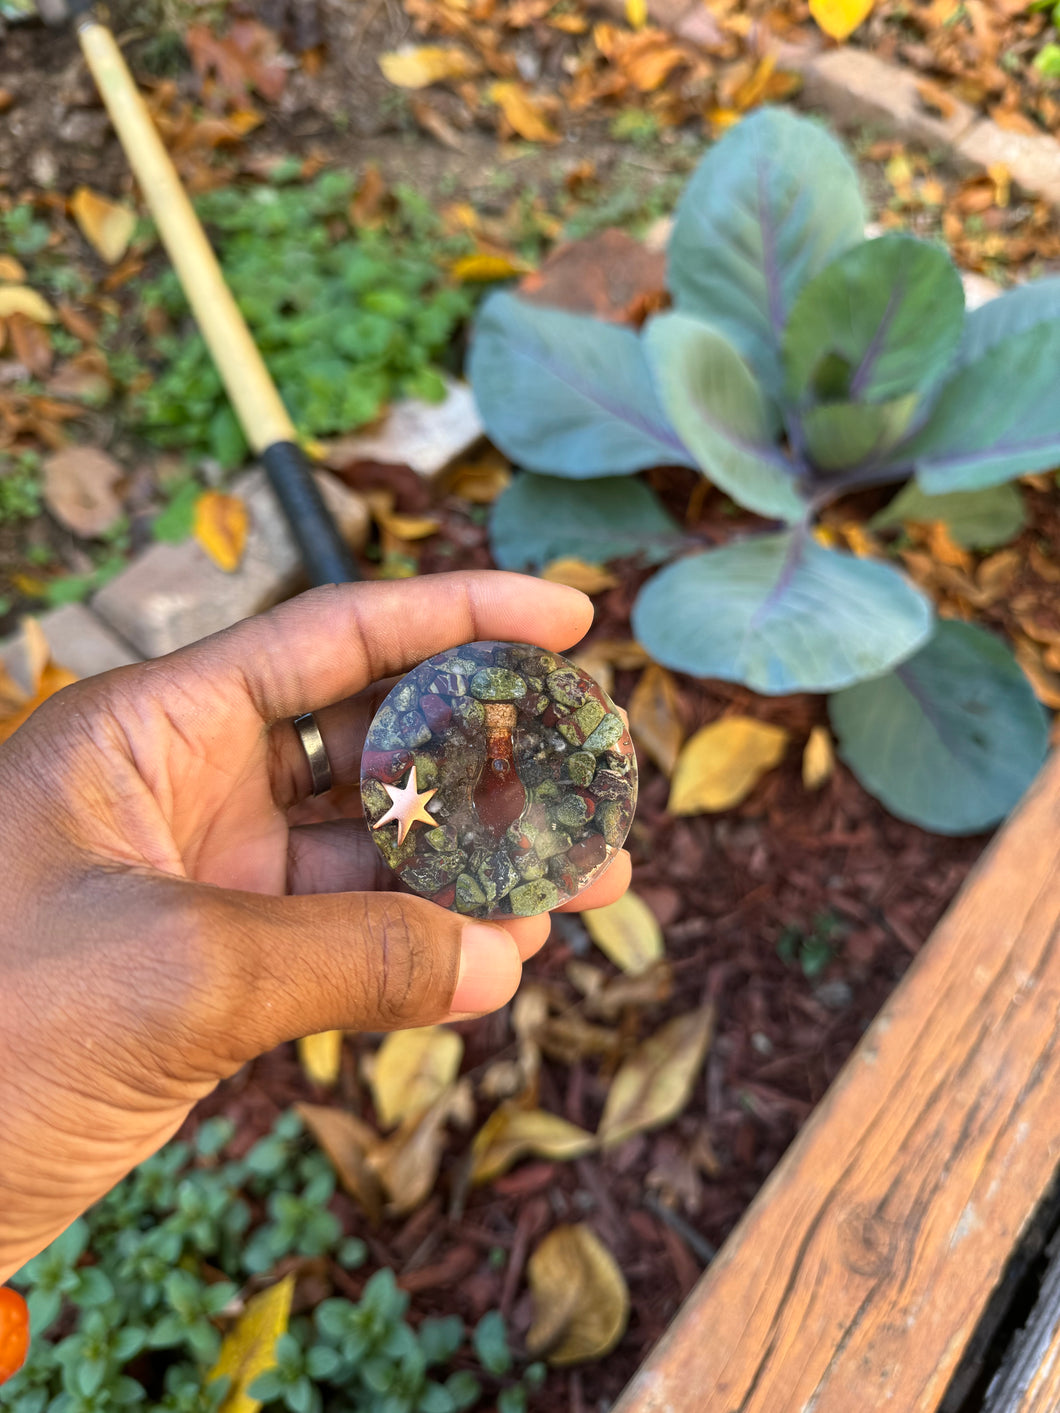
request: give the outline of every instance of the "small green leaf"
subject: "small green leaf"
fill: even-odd
[[[873,530],[885,530],[916,522],[925,523],[940,521],[945,524],[952,540],[965,549],[991,549],[1008,543],[1018,535],[1026,521],[1026,508],[1019,488],[1011,484],[1003,484],[974,491],[960,491],[938,495],[928,495],[911,480],[894,499],[868,523]]]
[[[769,393],[779,395],[784,381],[779,349],[791,309],[801,288],[845,250],[863,241],[866,215],[854,167],[840,145],[819,123],[784,110],[763,108],[743,119],[709,150],[687,186],[678,205],[674,231],[668,253],[668,276],[677,309],[713,323],[746,356]]]
[[[784,458],[777,443],[778,415],[736,350],[719,331],[703,321],[680,314],[665,314],[651,321],[644,336],[653,375],[667,413],[707,476],[740,504],[765,516],[793,522],[803,519],[807,509],[798,488],[794,467]]]
[[[888,674],[841,691],[830,698],[829,713],[841,755],[863,785],[897,816],[942,834],[974,834],[997,823],[1016,805],[1042,765],[1048,745],[1048,720],[1023,672],[1002,643],[981,627],[943,620],[928,645]]]
[[[788,397],[800,403],[812,386],[822,359],[841,359],[850,372],[843,395],[856,402],[884,403],[923,390],[939,380],[954,356],[963,331],[964,299],[962,283],[947,253],[941,248],[899,233],[863,242],[842,254],[803,288],[792,308],[782,343]]]
[[[588,478],[627,473],[662,464],[693,465],[692,458],[667,419],[653,389],[640,339],[629,329],[583,316],[531,305],[501,291],[485,302],[474,328],[468,370],[479,410],[489,435],[508,456],[532,471],[575,478]]]
[[[918,394],[912,393],[887,403],[867,404],[852,402],[833,402],[811,407],[802,414],[802,425],[808,453],[816,468],[828,474],[880,461],[899,442],[909,426],[917,406]]]
[[[484,1368],[494,1375],[501,1376],[508,1372],[512,1364],[512,1355],[509,1347],[506,1323],[499,1311],[490,1311],[480,1320],[473,1333],[472,1342],[475,1351]]]
[[[895,568],[822,548],[803,530],[748,539],[680,560],[659,573],[643,587],[633,611],[634,635],[655,660],[671,668],[701,676],[741,682],[764,694],[777,695],[795,691],[829,691],[887,671],[922,645],[932,632],[932,611],[929,603]]]
[[[525,472],[515,477],[493,506],[490,521],[490,541],[494,559],[500,568],[519,571],[539,570],[557,558],[577,557],[591,564],[602,564],[612,559],[637,554],[650,564],[667,559],[684,540],[683,532],[644,483],[630,477],[599,478],[586,482]]]

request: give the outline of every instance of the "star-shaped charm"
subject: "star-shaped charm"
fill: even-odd
[[[438,823],[426,810],[426,805],[438,791],[434,789],[423,792],[418,791],[415,763],[411,769],[407,784],[402,788],[382,782],[392,802],[392,807],[372,826],[377,830],[389,822],[398,821],[397,844],[402,844],[414,823],[421,822],[434,826]]]

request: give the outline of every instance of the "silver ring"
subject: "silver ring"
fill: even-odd
[[[305,713],[295,718],[292,723],[300,739],[310,768],[312,779],[312,793],[315,797],[329,790],[332,784],[332,771],[329,757],[313,713]]]

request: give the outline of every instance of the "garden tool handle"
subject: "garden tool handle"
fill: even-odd
[[[220,266],[110,29],[90,15],[77,19],[78,36],[86,60],[241,425],[251,448],[259,454],[297,543],[310,577],[315,584],[349,581],[359,578],[352,556],[326,506],[297,441],[295,428],[221,272]]]

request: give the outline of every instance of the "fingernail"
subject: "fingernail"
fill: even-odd
[[[499,1008],[509,1000],[517,987],[521,969],[518,953],[512,937],[503,928],[480,924],[470,924],[463,929],[457,984],[451,1004],[451,1012],[464,1015],[481,1015]]]

